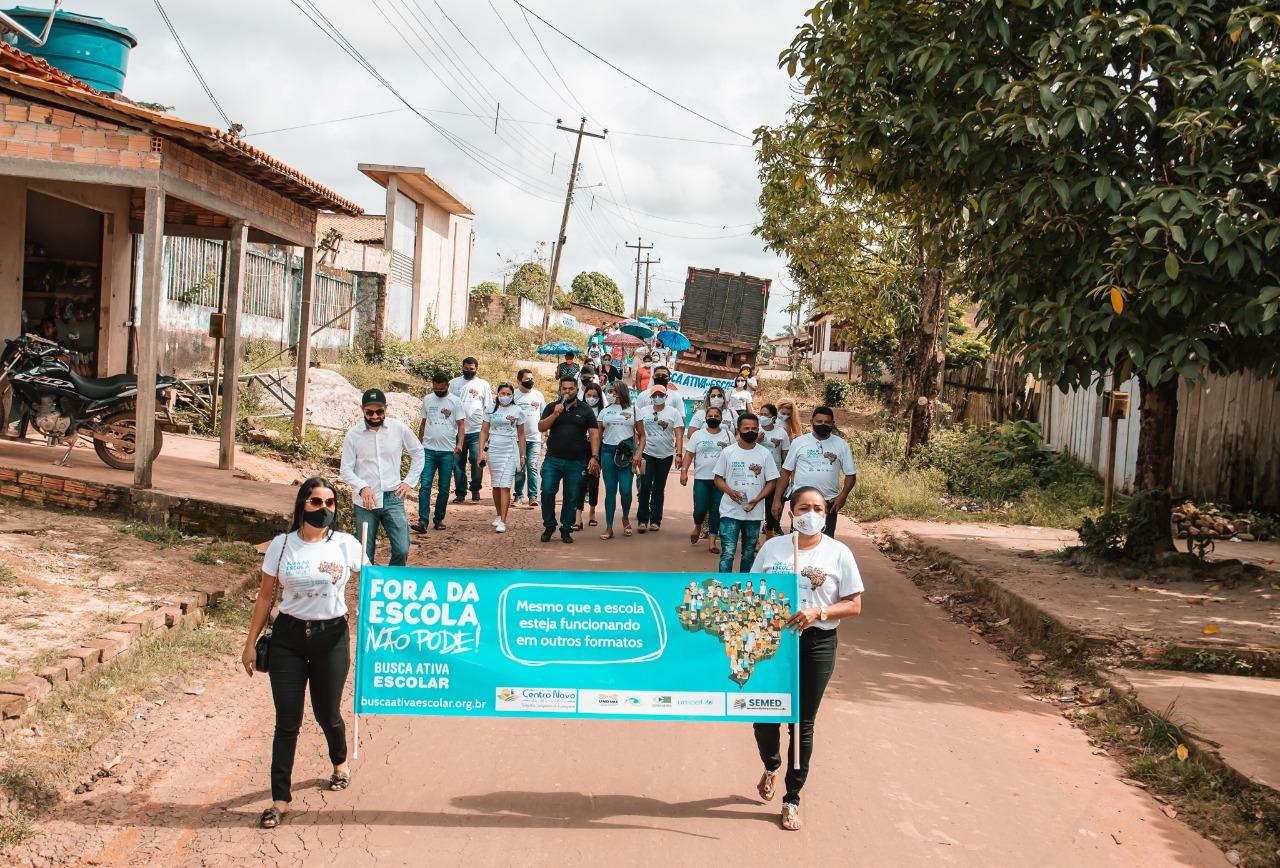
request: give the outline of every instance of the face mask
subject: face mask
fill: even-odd
[[[739,390],[745,389],[746,383],[743,381],[737,381],[734,386]]]
[[[739,435],[743,441],[750,444],[756,442],[759,435],[759,431],[745,431],[739,433]]]
[[[498,398],[499,404],[503,406],[507,406],[511,404],[513,400],[513,396],[507,395],[500,395]]]
[[[766,429],[770,429],[775,425],[773,417],[764,416],[760,416],[759,419],[761,426]]]
[[[442,398],[446,396],[448,392],[447,388],[441,389],[433,389],[433,393],[438,397]]]
[[[652,400],[652,404],[656,407],[662,408],[665,404],[665,397],[655,396]]]
[[[779,413],[779,418],[784,424],[790,418],[790,414],[786,413]]]
[[[820,534],[825,528],[825,515],[818,512],[808,512],[793,516],[793,527],[801,534],[809,536]]]
[[[722,408],[724,403],[724,399],[720,397],[712,397],[709,402],[712,407],[718,408]]]
[[[823,425],[815,424],[813,427],[813,433],[820,439],[824,439],[829,436],[830,436],[833,430],[833,426],[829,425]]]
[[[706,424],[707,428],[711,430],[715,430],[719,428],[721,424],[721,419],[717,418],[706,418]]]
[[[665,375],[654,375],[654,382],[659,385],[667,385],[669,381],[669,377]]]
[[[534,380],[529,379],[527,380],[521,381],[521,387],[525,389],[532,389],[534,385]]]
[[[331,526],[335,520],[336,514],[334,510],[324,508],[303,512],[303,519],[305,523],[313,527],[322,529]]]
[[[468,371],[464,370],[463,375],[464,379],[469,380],[473,379],[477,373],[476,371]]]

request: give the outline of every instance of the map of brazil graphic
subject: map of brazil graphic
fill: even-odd
[[[785,625],[792,615],[790,600],[775,589],[768,587],[766,578],[762,576],[756,581],[738,581],[726,586],[720,580],[708,579],[699,584],[691,581],[685,589],[683,602],[676,610],[682,627],[689,632],[704,632],[718,639],[728,660],[728,677],[742,689],[750,679],[757,664],[774,656],[778,649]]]

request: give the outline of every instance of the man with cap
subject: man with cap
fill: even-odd
[[[485,414],[494,409],[494,399],[491,386],[486,380],[478,377],[478,360],[474,357],[466,357],[462,363],[462,374],[449,380],[449,393],[458,398],[465,414],[465,432],[463,449],[454,467],[455,504],[464,503],[467,486],[467,470],[470,469],[470,488],[472,502],[479,502],[482,472],[479,440]]]
[[[419,479],[424,463],[424,449],[414,432],[404,423],[386,415],[386,397],[382,390],[373,388],[364,392],[361,401],[364,419],[349,429],[344,439],[339,477],[352,488],[357,534],[365,533],[366,553],[370,562],[374,562],[377,530],[380,524],[389,539],[391,566],[405,566],[409,549],[409,526],[403,500],[414,493],[412,482]],[[406,450],[411,458],[407,474],[401,475],[402,458]]]

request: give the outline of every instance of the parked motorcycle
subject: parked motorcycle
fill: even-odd
[[[0,358],[0,385],[9,385],[18,414],[19,434],[24,437],[30,425],[45,436],[49,445],[65,444],[68,450],[56,463],[61,466],[66,464],[78,439],[92,440],[97,456],[107,465],[116,469],[133,470],[135,457],[137,376],[128,374],[99,379],[82,377],[72,371],[64,359],[67,351],[56,343],[35,335],[28,334],[8,341]],[[157,404],[168,414],[174,379],[166,377],[157,377]],[[157,418],[152,459],[161,452],[163,434]],[[9,413],[0,427],[8,429]]]

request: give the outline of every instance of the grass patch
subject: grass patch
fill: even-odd
[[[207,544],[194,554],[191,559],[197,563],[208,565],[229,564],[245,569],[256,567],[262,558],[253,546],[245,542],[227,541],[215,541]]]
[[[166,547],[175,547],[183,542],[184,538],[180,531],[161,524],[147,523],[139,523],[137,524],[126,524],[120,528],[119,532],[131,535],[144,541]]]
[[[964,517],[963,513],[945,506],[942,499],[946,492],[946,479],[940,472],[932,468],[902,467],[898,462],[888,462],[875,456],[858,460],[858,481],[851,494],[846,508],[863,521],[873,521],[892,516],[925,520],[951,520]]]
[[[243,642],[249,615],[248,605],[242,601],[225,599],[206,610],[207,622],[203,628],[166,633],[79,683],[58,685],[54,696],[42,706],[39,737],[6,742],[0,752],[0,792],[17,802],[17,809],[0,814],[0,845],[16,844],[30,834],[32,817],[58,803],[61,793],[79,771],[85,754],[107,735],[140,699],[159,699],[165,691],[164,684],[175,677],[203,670],[211,659],[237,653]]]
[[[18,580],[17,577],[7,565],[0,564],[0,586],[16,584]]]

